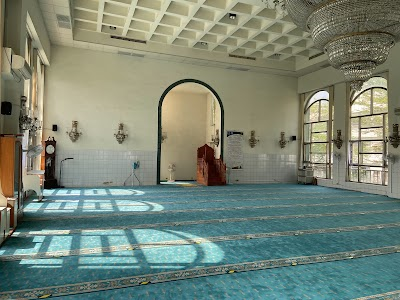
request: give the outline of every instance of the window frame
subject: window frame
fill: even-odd
[[[349,121],[350,126],[349,145],[348,172],[348,178],[349,182],[387,186],[388,184],[388,168],[387,159],[388,147],[387,143],[388,129],[388,91],[387,87],[376,85],[365,89],[359,93],[352,95],[350,105]],[[359,114],[353,116],[352,108],[356,101],[367,92],[370,93],[369,100],[369,114]],[[384,90],[386,93],[386,112],[374,113],[374,90]],[[382,143],[382,151],[378,152],[367,152],[363,151],[363,143],[367,143],[370,142],[377,142]],[[382,128],[382,138],[368,138],[362,137],[362,130],[378,129]],[[377,116],[382,116],[382,123],[369,126],[362,125],[362,118],[374,117]],[[378,155],[382,157],[379,165],[370,163],[371,164],[365,163],[364,155]],[[353,124],[357,123],[357,139],[353,138]],[[369,181],[364,180],[362,177],[362,172],[370,172]],[[379,179],[379,174],[377,180],[373,180],[374,172],[380,172],[380,182]],[[352,170],[356,170],[357,174],[357,181],[353,180]],[[354,152],[357,148],[357,162],[354,161]],[[352,120],[358,120],[355,122]]]
[[[321,166],[325,169],[325,177],[319,177],[317,178],[332,179],[333,162],[332,153],[332,130],[333,120],[332,116],[333,108],[331,99],[331,94],[328,90],[322,89],[324,90],[319,90],[310,95],[304,106],[303,117],[303,125],[302,130],[303,134],[302,153],[302,161],[303,165],[307,165],[312,167]],[[316,162],[312,160],[312,149],[314,144],[322,144],[326,145],[325,153],[320,152],[316,152],[313,154],[322,154],[326,156],[325,162]],[[313,106],[318,104],[318,121],[314,121],[306,120],[307,113]],[[321,109],[323,100],[328,104],[328,118],[321,119]],[[322,141],[313,141],[312,135],[316,133],[326,133],[326,140]],[[326,122],[326,130],[313,131],[313,127],[318,124],[322,124]],[[316,99],[315,96],[321,92],[327,92],[327,97],[322,97]],[[306,133],[306,127],[309,126],[307,134]],[[307,135],[309,140],[304,139]],[[315,171],[313,176],[317,177]]]

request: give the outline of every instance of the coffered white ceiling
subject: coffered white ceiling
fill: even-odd
[[[291,21],[289,17],[280,15],[273,9],[268,9],[262,0],[70,0],[39,0],[50,38],[52,43],[63,45],[117,53],[139,57],[144,57],[204,65],[224,67],[241,70],[247,70],[270,73],[296,74],[301,64],[309,66],[310,59],[322,52],[314,47],[309,34],[297,28]],[[230,18],[232,14],[237,18]]]

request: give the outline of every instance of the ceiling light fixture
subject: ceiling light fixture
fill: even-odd
[[[302,29],[311,33],[312,38],[316,47],[323,50],[328,56],[330,64],[335,68],[342,71],[353,90],[360,90],[364,82],[372,77],[373,71],[387,60],[390,50],[400,38],[400,0],[383,0],[379,1],[361,0],[261,0],[270,8],[281,9],[289,14],[295,24]]]
[[[201,45],[206,46],[209,44],[206,42],[201,42]]]
[[[114,26],[109,26],[110,30],[116,30],[116,27]]]
[[[233,13],[229,13],[229,18],[233,20],[235,20],[237,16],[237,15]]]

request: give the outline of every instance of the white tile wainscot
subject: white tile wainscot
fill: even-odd
[[[116,186],[132,186],[132,170],[132,163],[136,160],[140,161],[140,168],[134,171],[140,181],[141,185],[156,185],[157,154],[156,151],[124,151],[102,150],[70,150],[62,151],[62,150],[57,153],[56,175],[59,185],[67,187],[93,187]],[[69,157],[74,159],[64,161],[62,168],[61,183],[59,178],[60,170],[60,162],[64,159]],[[134,177],[133,185],[139,185],[138,180]]]
[[[267,154],[251,154],[245,153],[242,169],[232,169],[228,171],[229,175],[229,183],[234,184],[246,184],[269,183],[295,183],[297,180],[297,155]]]

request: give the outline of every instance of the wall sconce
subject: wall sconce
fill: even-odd
[[[77,125],[78,125],[78,121],[72,121],[72,129],[68,132],[69,131],[65,132],[69,135],[70,140],[73,142],[77,141],[78,139],[82,134],[82,132],[78,132]]]
[[[400,138],[398,128],[398,124],[393,124],[393,131],[391,135],[389,135],[388,139],[390,144],[395,148],[397,148],[399,146],[400,142]]]
[[[168,132],[162,131],[162,126],[161,128],[161,143],[162,143],[168,138],[167,133]]]
[[[119,123],[118,130],[116,134],[114,134],[114,135],[116,139],[119,144],[122,144],[124,140],[128,137],[128,131],[124,131],[124,125],[123,123]]]
[[[285,148],[286,144],[287,146],[288,140],[285,139],[285,132],[281,132],[280,135],[280,137],[279,144],[281,148]]]
[[[211,140],[211,144],[217,147],[218,147],[220,142],[219,133],[219,129],[216,129],[215,135],[212,135]]]
[[[285,132],[281,132],[280,135],[280,137],[279,144],[281,148],[285,148],[286,145],[291,141],[296,141],[297,139],[297,137],[295,136],[291,136],[290,139],[286,139],[285,136]]]
[[[341,137],[341,130],[339,129],[338,128],[336,138],[332,139],[333,142],[338,149],[340,149],[342,147],[343,143],[343,141]]]
[[[32,126],[32,119],[27,112],[26,107],[27,97],[25,96],[21,96],[21,104],[20,109],[19,124],[20,130],[30,130]]]
[[[255,135],[255,130],[252,130],[251,132],[251,136],[249,140],[250,147],[253,148],[254,148],[259,141],[260,140],[256,138]]]

